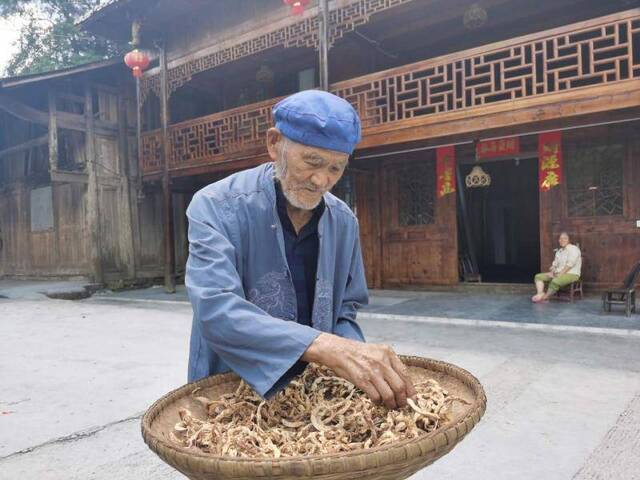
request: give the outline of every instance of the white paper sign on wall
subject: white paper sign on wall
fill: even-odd
[[[30,195],[31,227],[32,232],[48,231],[54,229],[54,227],[52,193],[52,186],[47,186],[32,190]]]

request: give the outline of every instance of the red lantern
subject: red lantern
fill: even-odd
[[[134,77],[138,78],[142,76],[144,70],[149,66],[150,62],[148,55],[144,52],[143,52],[136,49],[126,54],[124,61],[127,66],[132,69],[133,75]]]
[[[291,11],[293,15],[302,15],[304,12],[304,7],[300,1],[295,1],[292,6]]]
[[[310,0],[283,0],[283,3],[287,5],[291,6],[291,13],[294,15],[303,15],[305,6],[309,4]]]

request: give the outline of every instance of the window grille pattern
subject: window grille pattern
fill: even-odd
[[[356,208],[356,198],[355,179],[353,175],[346,171],[345,173],[332,189],[332,193],[346,203],[349,208],[355,213],[357,213]]]
[[[598,145],[591,144],[571,147],[567,151],[566,171],[568,215],[572,217],[591,217],[619,215],[623,215],[623,168],[625,152],[624,144]]]
[[[397,175],[398,221],[401,226],[414,226],[425,225],[434,223],[435,215],[435,161],[430,161],[411,165],[398,170]]]

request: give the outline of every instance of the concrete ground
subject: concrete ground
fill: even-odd
[[[19,284],[0,284],[0,313],[0,479],[77,480],[184,479],[149,451],[140,436],[140,418],[145,409],[160,396],[185,382],[189,332],[191,319],[189,304],[163,301],[160,289],[146,301],[137,294],[97,295],[82,301],[51,300],[37,293],[40,289],[31,285],[22,292]],[[640,337],[621,327],[618,334],[606,333],[617,328],[573,330],[510,328],[488,318],[470,324],[421,321],[422,316],[407,316],[397,310],[405,303],[431,297],[380,292],[361,322],[369,342],[391,343],[398,352],[442,359],[464,367],[478,377],[487,391],[488,409],[480,424],[451,454],[414,476],[414,480],[431,479],[525,480],[532,479],[621,480],[640,479]],[[510,306],[518,314],[514,320],[535,323],[536,316]],[[490,297],[472,300],[488,310],[500,310]],[[434,297],[427,305],[435,305],[444,297]],[[397,309],[395,314],[386,313],[388,308]],[[459,310],[450,315],[459,320]]]

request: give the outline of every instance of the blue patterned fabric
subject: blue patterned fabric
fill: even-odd
[[[368,302],[368,298],[360,245],[357,219],[345,204],[330,193],[323,195],[325,208],[318,222],[319,249],[311,326],[297,323],[296,292],[287,266],[283,229],[276,209],[276,195],[273,177],[273,164],[269,163],[232,175],[201,190],[195,195],[187,211],[189,223],[189,253],[185,282],[194,313],[191,334],[188,379],[192,381],[214,374],[233,370],[264,397],[269,398],[286,386],[294,374],[302,368],[300,357],[322,331],[361,341],[365,339],[355,320],[357,309]]]

